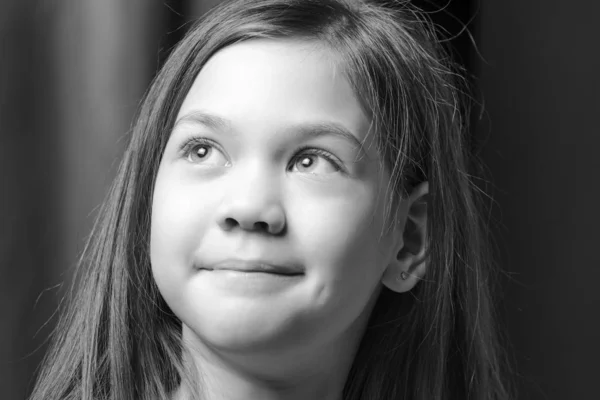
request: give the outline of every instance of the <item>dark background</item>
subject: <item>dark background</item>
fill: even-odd
[[[509,341],[520,399],[599,399],[600,280],[599,229],[600,180],[599,77],[600,1],[455,0],[425,5],[434,20],[449,32],[456,55],[471,73],[476,95],[482,105],[474,108],[473,137],[488,168],[486,189],[494,198],[490,223],[500,266],[506,271],[498,304]],[[52,316],[67,285],[96,213],[116,170],[136,107],[156,70],[187,27],[186,23],[219,1],[69,0],[39,1],[0,1],[0,358],[0,391],[2,399],[24,399],[31,390],[36,368],[45,351],[45,340],[57,319]],[[465,24],[469,31],[459,34]]]

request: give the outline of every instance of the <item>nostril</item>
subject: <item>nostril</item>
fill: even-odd
[[[254,228],[257,230],[268,231],[269,229],[268,223],[261,221],[254,223]]]
[[[238,225],[237,221],[233,218],[226,218],[224,222],[225,222],[226,227],[230,229]]]
[[[262,221],[258,221],[251,224],[246,224],[238,222],[239,221],[234,218],[229,217],[224,219],[223,224],[225,229],[230,230],[239,227],[250,230],[269,232],[269,223]]]

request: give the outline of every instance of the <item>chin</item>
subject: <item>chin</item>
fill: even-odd
[[[247,307],[242,308],[225,310],[222,308],[213,310],[209,313],[203,313],[202,318],[194,317],[190,318],[193,323],[187,324],[183,320],[184,339],[201,342],[200,344],[223,351],[250,352],[257,352],[272,349],[282,349],[290,347],[299,342],[298,332],[307,332],[306,328],[298,318],[294,318],[291,313],[284,315],[280,313],[257,310],[252,311]]]

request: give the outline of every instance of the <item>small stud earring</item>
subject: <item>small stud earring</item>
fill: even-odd
[[[409,276],[409,275],[406,271],[402,271],[400,274],[400,278],[403,280],[407,280]]]

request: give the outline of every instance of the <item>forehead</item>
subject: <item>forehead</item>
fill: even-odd
[[[226,47],[210,58],[196,78],[179,112],[180,116],[191,111],[201,110],[224,116],[235,124],[240,122],[247,129],[253,126],[297,124],[315,120],[336,122],[343,125],[360,139],[365,139],[370,127],[370,120],[346,77],[336,54],[318,42],[260,39],[247,41]]]

